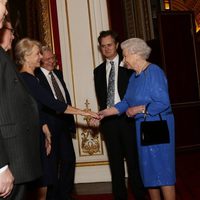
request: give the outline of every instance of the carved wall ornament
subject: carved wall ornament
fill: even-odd
[[[93,128],[89,126],[89,120],[92,118],[88,116],[86,117],[84,117],[85,122],[86,120],[87,126],[83,127],[82,130],[80,143],[81,151],[82,155],[102,155],[102,144],[100,135],[97,130],[98,129]],[[85,103],[86,107],[85,111],[91,111],[91,109],[89,107],[89,102],[87,98]]]

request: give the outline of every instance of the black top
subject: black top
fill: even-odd
[[[38,107],[41,113],[42,108],[44,105],[60,113],[64,113],[64,112],[67,108],[68,104],[55,99],[52,96],[47,89],[40,85],[38,78],[33,75],[26,72],[23,72],[22,71],[21,76],[28,88],[31,94],[36,100],[38,104]]]
[[[44,113],[44,117],[47,122],[50,128],[54,129],[56,127],[65,131],[65,132],[76,133],[76,129],[74,117],[72,114],[68,114],[68,115],[61,113],[59,113],[54,110],[53,110],[46,106],[45,105],[43,109]],[[45,75],[40,68],[36,68],[34,72],[36,76],[39,80],[41,86],[46,89],[49,93],[54,99],[54,95],[51,88]],[[64,90],[66,100],[68,105],[71,105],[71,101],[70,96],[65,83],[63,79],[63,75],[61,71],[59,70],[54,69],[53,71],[59,80]],[[51,128],[50,126],[51,124],[52,126]]]

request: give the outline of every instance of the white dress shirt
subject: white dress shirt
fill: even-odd
[[[57,98],[57,97],[52,83],[51,76],[49,73],[51,72],[47,70],[46,69],[42,67],[39,69],[41,69],[45,76],[49,84],[55,98],[56,100]],[[65,92],[63,87],[60,81],[54,72],[52,71],[53,74],[58,84],[63,96],[65,100],[65,102],[67,102]]]

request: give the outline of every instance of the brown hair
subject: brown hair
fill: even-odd
[[[107,30],[105,31],[101,31],[98,38],[99,45],[101,45],[101,42],[102,38],[109,36],[111,36],[116,44],[117,42],[118,44],[118,34],[115,32],[111,30]]]

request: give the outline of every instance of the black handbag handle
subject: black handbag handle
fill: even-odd
[[[146,117],[148,113],[147,111],[150,103],[148,103],[145,107],[144,117],[144,121],[146,121]],[[160,112],[158,115],[159,115],[160,121],[162,121],[162,117]]]

